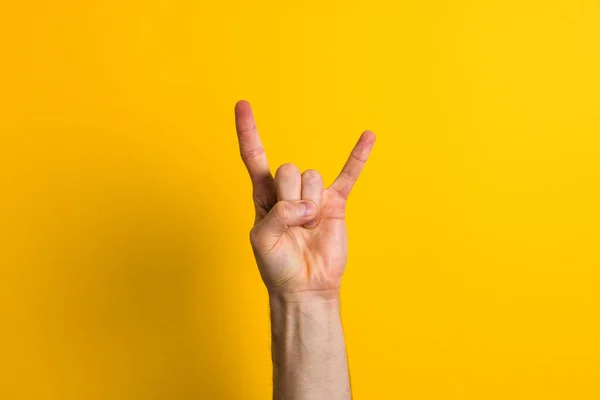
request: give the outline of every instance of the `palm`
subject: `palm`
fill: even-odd
[[[338,287],[345,268],[347,256],[347,237],[346,224],[343,218],[344,213],[345,201],[325,191],[322,212],[319,224],[311,230],[302,226],[289,227],[272,251],[266,255],[258,255],[259,266],[263,275],[268,281],[275,282],[281,286],[298,290],[310,290],[333,289]]]
[[[324,190],[321,177],[315,170],[309,170],[301,174],[297,167],[287,163],[280,167],[273,178],[258,134],[251,109],[247,102],[239,102],[236,106],[236,122],[241,154],[252,180],[256,213],[255,224],[251,232],[251,241],[260,272],[268,288],[296,292],[338,289],[347,259],[347,231],[344,217],[347,197],[363,166],[374,142],[374,135],[367,130],[361,137],[338,178],[328,189]],[[298,216],[292,217],[294,206],[302,202],[313,202],[318,212],[303,221]]]

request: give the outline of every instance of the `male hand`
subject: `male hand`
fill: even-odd
[[[251,243],[262,278],[270,293],[297,294],[308,292],[318,292],[335,291],[339,289],[347,258],[347,237],[345,213],[347,199],[365,164],[375,141],[375,134],[366,130],[359,139],[337,179],[326,190],[319,172],[310,169],[302,173],[294,164],[285,164],[279,167],[273,179],[260,138],[250,104],[240,100],[235,107],[235,116],[240,152],[253,184],[253,196],[256,213],[255,222],[250,234]]]

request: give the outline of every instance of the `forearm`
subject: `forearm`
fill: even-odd
[[[350,386],[346,352],[340,316],[340,303],[338,291],[310,292],[298,294],[270,294],[272,333],[272,347],[274,390],[274,400],[351,400]]]

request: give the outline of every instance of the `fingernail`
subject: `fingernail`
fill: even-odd
[[[307,228],[311,228],[317,225],[318,221],[318,219],[316,218],[312,220],[304,225]]]
[[[301,203],[301,211],[304,217],[305,216],[310,216],[314,214],[316,210],[316,206],[314,202],[308,201]]]

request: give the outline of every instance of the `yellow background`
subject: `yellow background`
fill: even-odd
[[[233,103],[242,97],[252,102],[273,169],[285,161],[321,170],[328,185],[335,177],[360,133],[367,128],[379,134],[375,150],[349,201],[350,259],[343,286],[343,313],[355,399],[600,399],[600,2],[591,0],[372,1],[63,1],[5,1],[0,8],[1,63],[0,68],[0,399],[216,399],[268,399],[271,393],[267,299],[249,248],[248,233],[253,219],[249,180],[238,155],[233,119]]]

